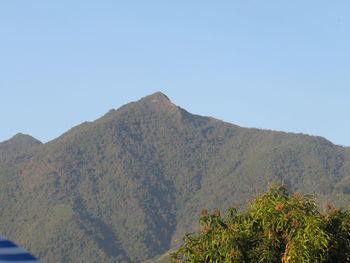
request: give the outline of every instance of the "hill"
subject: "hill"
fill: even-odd
[[[255,194],[264,191],[270,181],[283,180],[291,190],[315,194],[322,203],[328,201],[341,205],[347,205],[349,201],[350,185],[350,149],[334,145],[324,138],[297,134],[244,128],[209,117],[194,115],[175,105],[163,93],[156,93],[126,105],[117,110],[112,110],[98,120],[78,125],[53,141],[43,144],[35,141],[13,139],[0,144],[0,233],[6,236],[47,262],[140,262],[165,252],[179,244],[184,233],[197,231],[198,211],[204,208],[225,210],[233,204],[242,205]]]
[[[17,157],[22,154],[26,153],[30,151],[37,146],[41,145],[42,143],[31,136],[20,133],[18,133],[10,139],[6,141],[0,143],[0,163],[4,163],[8,162],[15,157]]]

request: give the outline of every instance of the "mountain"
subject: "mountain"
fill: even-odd
[[[198,211],[205,208],[225,210],[234,204],[242,205],[255,194],[264,191],[268,183],[277,180],[285,182],[292,191],[315,194],[322,204],[329,201],[341,206],[348,205],[350,198],[350,149],[335,145],[323,138],[299,134],[244,128],[209,117],[194,115],[175,105],[163,94],[159,92],[110,112],[94,122],[86,122],[71,129],[55,140],[43,144],[30,137],[19,135],[0,145],[0,232],[48,263],[59,262],[142,262],[177,246],[185,233],[197,231]]]
[[[32,137],[31,136],[20,133],[18,133],[10,139],[6,141],[0,143],[0,163],[4,163],[14,157],[27,152],[34,148],[35,147],[42,144],[41,142]]]

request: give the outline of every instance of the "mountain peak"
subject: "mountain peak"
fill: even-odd
[[[6,141],[1,143],[8,143],[6,144],[12,143],[10,144],[15,144],[19,143],[20,144],[33,145],[37,145],[42,144],[40,141],[29,135],[22,133],[18,133]]]
[[[155,101],[171,103],[170,99],[163,93],[158,91],[159,92],[156,92],[141,99],[142,100]]]
[[[143,103],[160,110],[164,110],[171,111],[177,110],[179,108],[174,104],[173,104],[167,96],[161,92],[157,92],[153,94],[152,94],[141,99],[140,102],[144,102]]]
[[[8,140],[0,143],[0,162],[10,159],[20,153],[28,152],[30,150],[34,147],[42,144],[41,142],[29,135],[28,135],[21,133],[17,133],[17,134]]]

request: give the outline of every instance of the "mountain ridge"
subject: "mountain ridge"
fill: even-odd
[[[163,93],[155,93],[138,101],[127,104],[116,110],[111,110],[99,119],[76,126],[52,141],[35,146],[21,158],[15,158],[0,165],[0,231],[47,262],[140,262],[165,252],[179,244],[183,235],[196,230],[198,211],[205,208],[225,210],[233,204],[242,205],[256,193],[263,191],[269,182],[279,180],[289,185],[291,190],[316,194],[322,202],[335,201],[342,206],[350,201],[350,152],[347,148],[335,145],[321,137],[264,130],[245,128],[209,117],[194,115],[175,105]]]
[[[135,103],[142,103],[146,105],[153,105],[154,107],[158,107],[162,105],[166,105],[170,108],[178,110],[182,110],[187,113],[187,111],[176,105],[172,103],[168,96],[163,93],[159,91],[149,95],[148,95],[136,101],[130,102],[122,106],[118,109],[111,109],[105,114],[101,117],[93,121],[87,121],[77,125],[71,128],[59,136],[53,139],[46,143],[48,143],[59,138],[63,135],[70,131],[80,127],[81,126],[88,125],[98,121],[110,115],[119,110],[124,110],[125,107],[129,107]],[[349,146],[340,145],[332,142],[323,136],[307,134],[305,133],[284,131],[278,130],[266,129],[250,127],[243,127],[233,123],[226,121],[210,116],[203,116],[199,115],[191,114],[192,115],[204,117],[209,118],[215,121],[222,122],[232,125],[247,129],[255,129],[261,131],[268,131],[289,134],[303,135],[322,139],[334,145],[346,148],[350,148]],[[24,134],[20,132],[9,139],[0,142],[0,144],[22,136],[34,139],[41,144],[47,144],[41,142],[30,135]]]

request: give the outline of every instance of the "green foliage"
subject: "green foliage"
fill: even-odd
[[[217,210],[209,216],[205,210],[200,220],[201,230],[199,234],[187,234],[184,239],[184,243],[178,251],[172,254],[172,258],[177,262],[205,262],[209,263],[232,262],[259,262],[264,263],[279,262],[286,263],[309,262],[345,262],[350,261],[350,216],[349,211],[342,211],[331,206],[322,214],[316,208],[315,202],[310,195],[301,196],[298,192],[293,195],[289,193],[286,186],[275,183],[266,193],[254,199],[247,208],[246,212],[238,213],[236,208],[230,208],[223,218]]]

